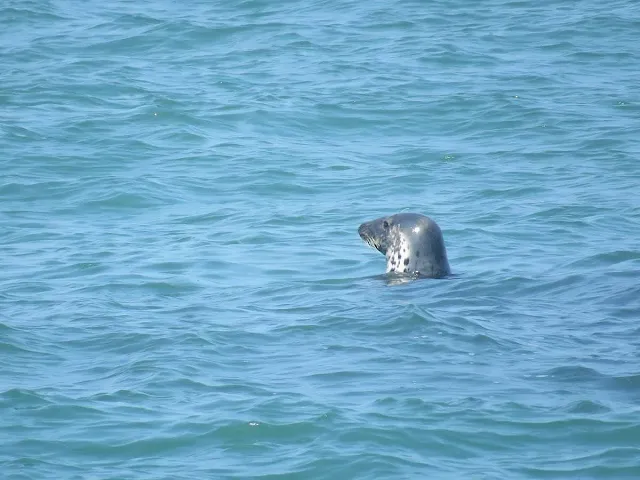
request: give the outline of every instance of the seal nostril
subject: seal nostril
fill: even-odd
[[[389,223],[385,220],[383,223],[383,227],[386,229],[390,228],[389,227]]]

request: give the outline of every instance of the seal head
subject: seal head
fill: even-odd
[[[379,251],[386,256],[387,262],[386,273],[392,272],[434,278],[440,278],[451,274],[442,232],[436,222],[424,215],[412,213],[401,213],[363,223],[358,230],[359,235],[366,243]]]

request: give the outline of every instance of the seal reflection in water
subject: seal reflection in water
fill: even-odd
[[[363,223],[358,230],[359,235],[366,243],[379,251],[386,256],[387,262],[386,272],[414,275],[423,277],[440,278],[451,274],[442,232],[436,222],[426,216],[413,213],[401,213]]]

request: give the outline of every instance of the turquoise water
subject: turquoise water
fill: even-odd
[[[416,478],[461,479],[640,479],[640,6],[634,1],[326,1],[133,2],[23,1],[0,2],[0,232],[0,477],[8,479],[162,479],[225,478],[353,479]],[[359,223],[405,210],[434,217],[443,230],[454,277],[392,286],[384,276],[385,259],[357,236]]]

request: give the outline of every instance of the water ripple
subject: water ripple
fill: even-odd
[[[0,408],[0,463],[7,478],[130,478],[495,478],[639,478],[637,446],[640,381],[636,362],[640,329],[638,166],[638,8],[626,0],[552,5],[529,1],[493,0],[481,6],[464,1],[340,3],[322,0],[275,3],[253,0],[177,7],[166,2],[93,4],[9,0],[0,6],[0,51],[3,61],[0,107],[0,244],[5,262],[0,273]],[[433,216],[442,226],[454,275],[449,279],[401,283],[385,278],[383,255],[363,245],[356,232],[359,223],[389,213],[414,210]]]

